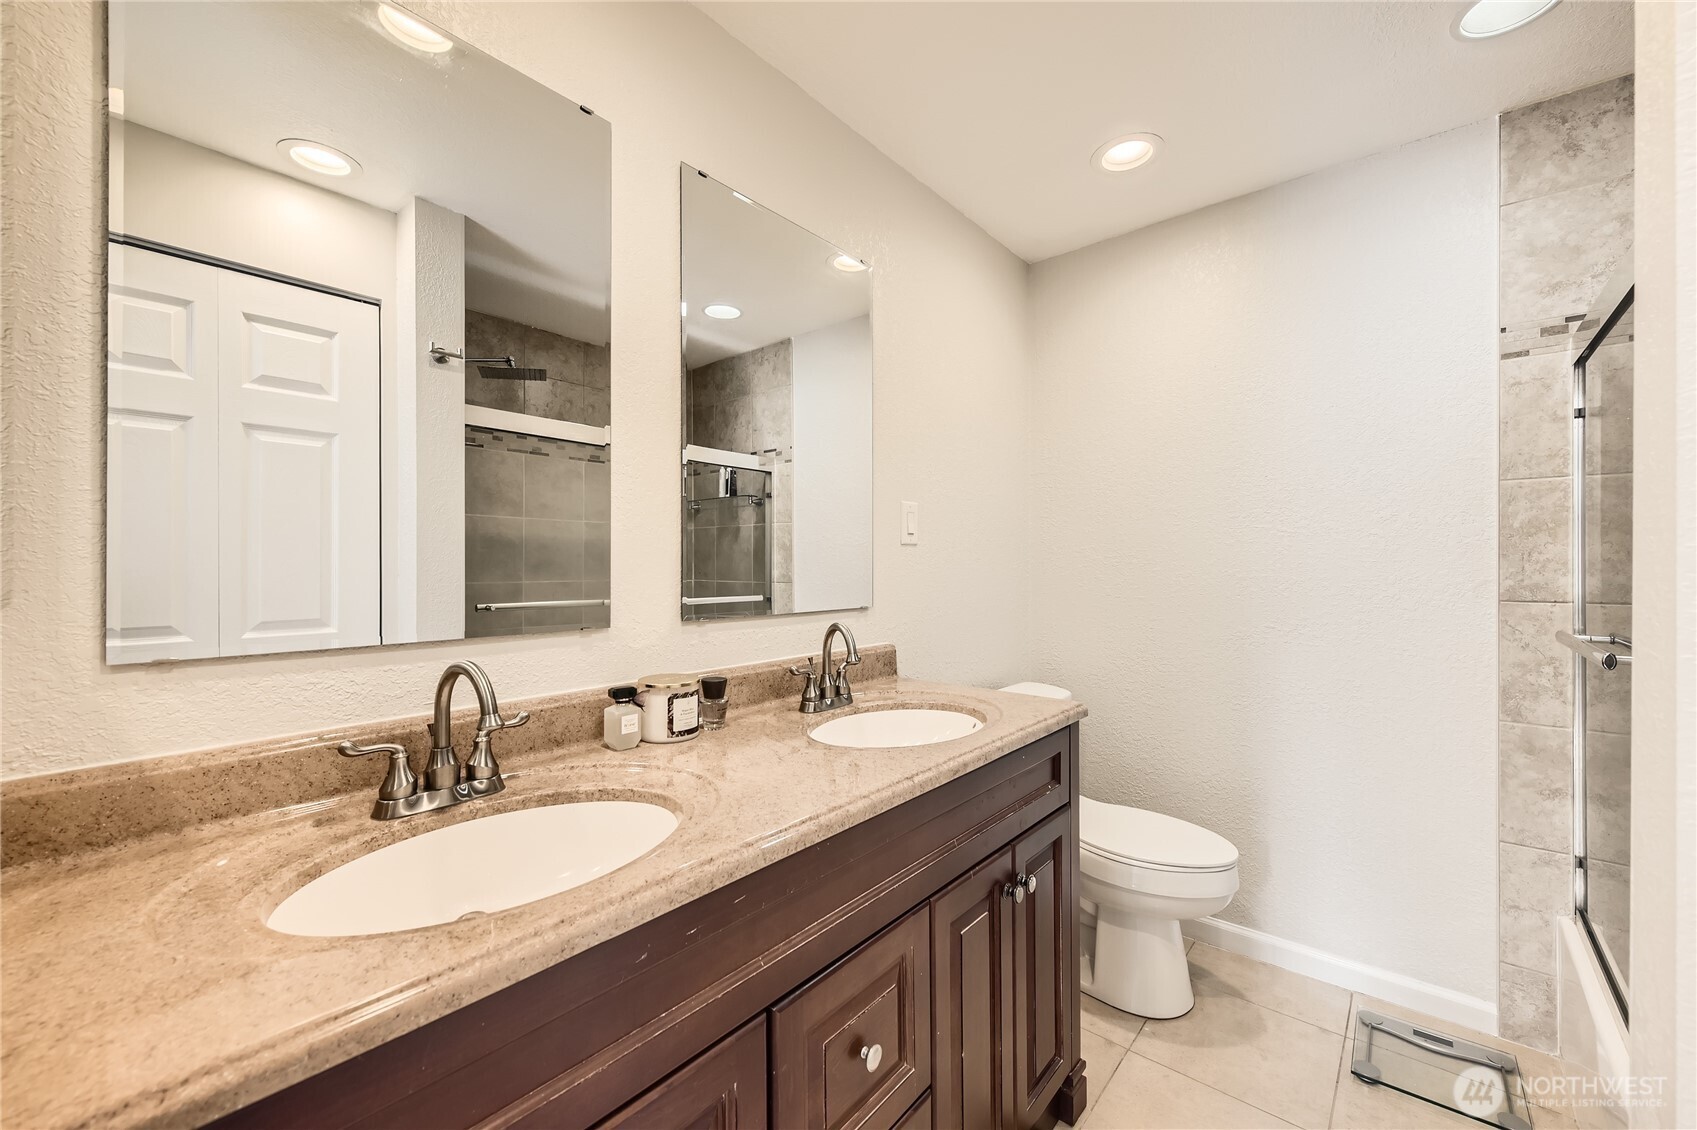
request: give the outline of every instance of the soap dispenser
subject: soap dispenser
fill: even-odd
[[[607,693],[614,703],[604,709],[604,743],[610,750],[623,751],[635,748],[641,741],[642,708],[636,704],[637,688],[631,684],[612,687]]]

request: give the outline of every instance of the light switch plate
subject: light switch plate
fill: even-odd
[[[919,545],[919,507],[917,502],[902,502],[902,518],[901,545]]]

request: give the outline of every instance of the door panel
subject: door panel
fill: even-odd
[[[1008,1070],[1004,1036],[1012,1032],[1012,948],[1007,939],[1012,922],[1004,891],[1014,876],[1012,852],[1004,850],[981,864],[932,900],[934,1015],[932,1118],[939,1130],[982,1130],[1004,1126],[1013,1104],[1012,1078]]]
[[[220,276],[219,317],[221,448],[220,590],[224,655],[370,645],[380,642],[380,542],[378,456],[378,311],[374,306],[247,275],[224,271]]]
[[[217,269],[159,253],[110,244],[107,422],[107,662],[117,664],[218,655],[217,544],[218,487],[217,446]]]
[[[1055,814],[1014,844],[1015,871],[1035,884],[1021,900],[1014,902],[1012,940],[1014,979],[1013,1071],[1016,1100],[1014,1125],[1023,1130],[1038,1124],[1073,1065],[1071,1010],[1066,1004],[1077,989],[1072,985],[1073,907],[1076,903],[1068,860],[1072,814],[1070,808]]]

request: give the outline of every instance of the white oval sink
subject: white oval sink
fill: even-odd
[[[296,890],[267,918],[267,927],[286,934],[326,937],[381,934],[452,922],[469,914],[507,909],[572,889],[636,860],[666,839],[678,826],[677,816],[661,805],[629,801],[592,801],[544,806],[483,817],[440,828],[382,848],[348,862]]]
[[[810,730],[810,737],[823,744],[848,748],[897,748],[933,744],[963,737],[982,729],[983,723],[971,715],[946,709],[894,709],[871,711],[850,715],[826,722]]]

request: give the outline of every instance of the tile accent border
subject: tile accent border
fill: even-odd
[[[428,754],[427,712],[409,717],[351,725],[344,728],[6,781],[0,785],[0,868],[107,848],[153,835],[175,833],[218,820],[315,803],[375,789],[383,768],[370,758],[342,758],[334,747],[344,739],[366,744],[393,742],[407,747],[416,768]],[[505,770],[520,770],[544,761],[562,746],[600,739],[606,691],[600,687],[502,702],[503,710],[528,709],[532,720],[499,736],[497,753]],[[732,711],[798,693],[796,680],[786,669],[807,657],[790,657],[710,670],[727,675]],[[857,686],[898,674],[894,644],[861,647],[862,663],[854,678]],[[477,711],[468,691],[462,689],[455,701],[470,704],[453,714],[465,750]]]

